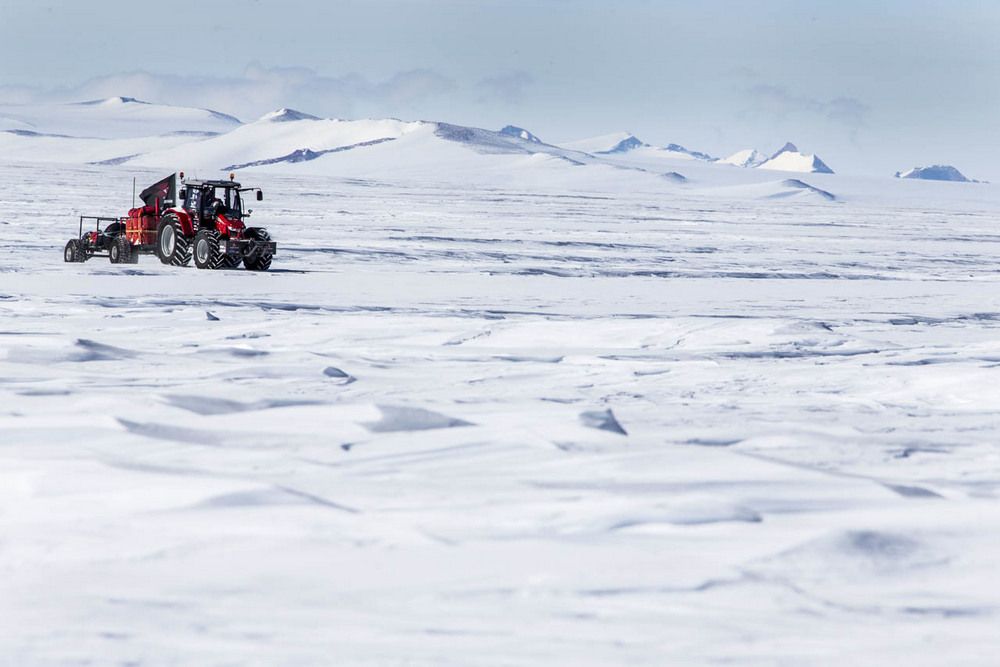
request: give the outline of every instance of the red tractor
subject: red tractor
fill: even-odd
[[[253,211],[244,208],[243,192],[255,192],[257,201],[264,199],[260,188],[243,188],[230,173],[230,180],[184,181],[183,171],[178,192],[176,175],[172,175],[147,188],[140,195],[144,205],[130,210],[127,218],[99,218],[96,232],[83,233],[81,220],[81,237],[67,243],[64,257],[66,262],[83,261],[104,250],[112,263],[136,263],[139,254],[155,253],[165,265],[186,266],[193,257],[196,267],[203,269],[234,268],[242,262],[247,270],[264,271],[270,267],[276,246],[264,228],[246,226],[244,221]],[[103,221],[111,222],[102,233],[99,225]]]

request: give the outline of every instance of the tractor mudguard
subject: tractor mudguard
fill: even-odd
[[[190,215],[187,211],[179,207],[173,207],[162,212],[162,216],[171,213],[176,216],[181,227],[182,232],[186,236],[193,236],[195,232],[194,226]]]

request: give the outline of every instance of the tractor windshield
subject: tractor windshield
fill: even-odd
[[[227,198],[231,192],[232,200],[228,205],[230,210],[235,218],[238,219],[242,218],[243,214],[242,207],[242,200],[238,190],[234,189],[227,191]]]
[[[231,219],[241,219],[243,215],[242,208],[242,202],[237,188],[221,187],[206,187],[202,195],[202,202],[206,208],[206,214],[210,216],[220,213]]]

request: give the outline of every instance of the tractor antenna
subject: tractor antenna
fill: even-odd
[[[136,188],[136,179],[134,176],[133,181],[132,203],[132,208],[134,209],[135,208]]]

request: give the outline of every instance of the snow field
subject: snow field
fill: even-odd
[[[75,231],[74,215],[125,210],[133,176],[151,182],[162,174],[121,167],[6,164],[0,172],[0,571],[0,654],[11,664],[137,663],[142,664],[707,664],[979,664],[994,649],[998,591],[992,576],[998,548],[997,364],[1000,354],[995,190],[985,185],[963,200],[937,184],[809,177],[839,199],[770,197],[790,187],[720,166],[691,167],[691,187],[639,181],[564,181],[561,170],[537,172],[534,180],[456,186],[450,173],[359,178],[250,169],[239,177],[266,190],[252,221],[270,228],[280,248],[269,274],[170,268],[144,256],[138,265],[62,264],[61,246]]]

